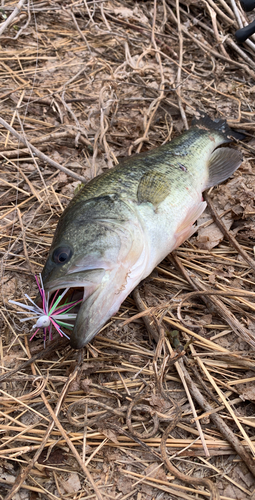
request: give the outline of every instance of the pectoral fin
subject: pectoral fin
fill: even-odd
[[[141,179],[138,188],[137,197],[139,203],[147,202],[151,203],[156,209],[160,203],[170,194],[170,184],[167,179],[165,175],[158,172],[152,172],[146,173]]]
[[[206,187],[203,189],[207,189],[222,182],[230,177],[240,165],[242,162],[242,154],[237,150],[224,147],[215,150],[212,154],[210,158],[208,167],[209,169],[209,176]]]

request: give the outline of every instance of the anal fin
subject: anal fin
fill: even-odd
[[[196,226],[192,225],[199,217],[204,211],[207,205],[206,201],[201,201],[201,202],[194,206],[190,211],[185,218],[178,227],[176,232],[175,235],[176,240],[175,245],[175,249],[179,247],[183,242],[193,235],[193,234],[196,230]]]

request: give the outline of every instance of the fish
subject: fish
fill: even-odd
[[[146,152],[128,157],[115,167],[89,181],[73,198],[61,216],[57,226],[47,260],[43,269],[42,278],[46,292],[51,294],[57,290],[66,288],[81,289],[83,299],[70,336],[70,345],[75,349],[80,349],[93,339],[105,324],[119,309],[123,301],[142,280],[146,278],[163,259],[193,234],[196,230],[195,222],[207,207],[202,195],[203,191],[228,179],[242,163],[242,155],[238,149],[221,146],[230,142],[239,135],[230,129],[224,120],[213,120],[206,116],[201,116],[191,124],[190,129],[166,144]]]

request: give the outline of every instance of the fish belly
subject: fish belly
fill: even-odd
[[[150,274],[157,265],[170,253],[179,246],[195,232],[196,228],[193,224],[206,208],[206,202],[202,201],[202,195],[197,194],[195,199],[190,198],[179,201],[178,205],[173,206],[170,197],[165,200],[156,211],[151,204],[141,204],[138,209],[140,219],[142,224],[147,245],[147,265],[141,280]]]

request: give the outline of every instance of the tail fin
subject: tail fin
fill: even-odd
[[[234,138],[238,140],[243,140],[245,137],[245,135],[236,131],[232,130],[224,119],[218,119],[212,120],[209,116],[204,113],[199,111],[200,115],[198,119],[194,117],[192,121],[192,126],[198,127],[202,127],[209,130],[216,130],[220,132],[225,136],[229,143],[230,141],[231,143],[232,138]]]

